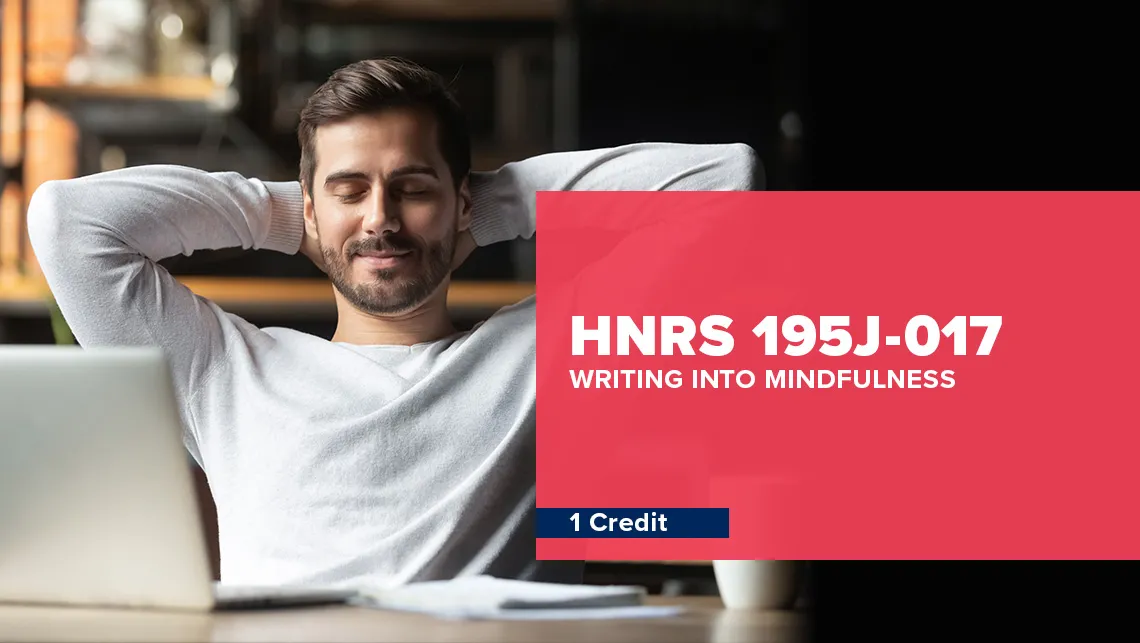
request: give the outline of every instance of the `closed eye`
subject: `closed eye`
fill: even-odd
[[[353,203],[359,201],[363,196],[364,192],[355,192],[357,193],[343,194],[339,194],[335,196],[343,203]]]
[[[433,193],[432,189],[425,187],[418,186],[416,187],[405,187],[399,188],[396,192],[399,197],[418,198],[425,197]]]

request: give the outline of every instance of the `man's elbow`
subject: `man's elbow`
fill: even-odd
[[[745,143],[736,143],[728,146],[725,158],[725,171],[726,189],[733,191],[761,191],[765,189],[766,178],[763,163],[755,149]]]
[[[68,205],[72,200],[70,193],[70,182],[65,180],[52,180],[41,184],[33,193],[28,205],[26,227],[29,240],[34,252],[39,256],[48,254],[51,247],[59,243],[66,230],[66,214],[70,209]]]

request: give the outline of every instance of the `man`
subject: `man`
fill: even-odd
[[[217,506],[223,583],[250,585],[298,583],[385,585],[474,574],[572,583],[580,578],[581,564],[535,561],[533,522],[535,499],[535,298],[504,308],[471,332],[456,333],[445,308],[450,272],[476,247],[534,235],[534,192],[541,190],[760,190],[761,166],[748,146],[647,144],[538,156],[486,173],[470,173],[469,141],[460,110],[439,77],[407,61],[387,59],[358,62],[338,71],[312,96],[300,116],[301,181],[272,182],[175,166],[131,168],[42,185],[33,196],[28,224],[35,251],[58,304],[81,345],[160,345],[168,355],[189,451],[206,472]],[[190,292],[155,262],[175,254],[230,247],[304,253],[328,274],[334,287],[339,321],[332,341],[283,328],[258,328]]]

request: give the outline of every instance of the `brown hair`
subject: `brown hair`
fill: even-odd
[[[360,61],[338,69],[313,93],[300,113],[298,136],[301,149],[300,180],[311,196],[316,163],[314,144],[316,131],[321,125],[340,121],[357,115],[379,112],[389,108],[408,107],[428,110],[437,121],[440,150],[457,187],[469,173],[471,162],[470,142],[466,121],[458,103],[439,75],[403,58],[390,57]]]

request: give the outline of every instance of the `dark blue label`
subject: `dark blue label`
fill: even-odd
[[[729,538],[729,510],[725,508],[680,508],[614,509],[538,508],[536,520],[536,538],[718,538]]]

